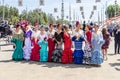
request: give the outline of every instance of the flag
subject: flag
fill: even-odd
[[[93,10],[97,10],[97,6],[95,4],[93,7]]]
[[[91,11],[92,16],[94,13],[94,11]]]
[[[65,17],[68,19],[68,16]]]
[[[84,15],[82,15],[82,18],[85,19]]]
[[[81,0],[76,0],[76,3],[81,3]]]
[[[59,19],[59,16],[57,16],[57,19]]]
[[[40,5],[44,5],[44,0],[40,0],[39,4],[40,2]]]
[[[40,12],[43,10],[39,9],[37,10]]]
[[[23,1],[22,0],[18,0],[18,6],[22,6],[23,4],[22,3]]]
[[[83,7],[80,7],[80,11],[83,11]]]
[[[57,11],[57,8],[54,8],[54,13],[58,12]]]
[[[53,16],[51,12],[50,16]]]
[[[85,12],[81,12],[82,16],[84,13]]]
[[[100,2],[102,0],[96,0],[96,2]]]

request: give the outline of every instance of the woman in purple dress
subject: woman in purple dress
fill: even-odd
[[[102,49],[103,57],[106,61],[107,59],[107,49],[109,48],[110,40],[110,34],[108,33],[106,28],[103,28],[102,30],[103,38],[105,41],[106,42],[102,45]]]
[[[24,55],[24,59],[26,60],[30,60],[31,52],[31,40],[32,30],[28,27],[30,26],[26,26],[24,34],[24,40],[25,38],[24,43],[24,48],[23,46]]]

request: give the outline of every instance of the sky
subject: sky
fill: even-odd
[[[68,16],[69,16],[69,5],[71,5],[71,17],[73,21],[74,19],[73,15],[74,16],[75,14],[75,20],[80,21],[82,22],[83,20],[88,21],[88,20],[93,21],[97,21],[98,19],[98,13],[101,21],[101,19],[101,15],[102,15],[103,18],[102,19],[104,19],[105,21],[105,16],[103,13],[104,12],[106,7],[106,3],[107,1],[107,6],[111,4],[115,4],[115,0],[101,0],[101,2],[95,3],[96,0],[81,0],[81,3],[76,3],[76,0],[64,0],[64,12],[65,16],[64,19],[68,20],[70,20],[65,17]],[[60,19],[61,17],[61,4],[62,0],[43,0],[45,1],[44,4],[45,4],[44,6],[40,6],[39,4],[39,0],[23,0],[23,6],[19,7],[21,6],[18,6],[18,0],[4,0],[4,4],[4,5],[13,6],[18,8],[20,13],[23,12],[21,11],[27,8],[28,11],[38,8],[47,13],[48,14],[53,14],[53,15],[57,20],[57,16],[59,16]],[[92,18],[90,20],[89,18],[91,14],[91,11],[93,11],[93,6],[96,5],[97,5],[97,10],[94,11],[94,14]],[[83,19],[81,14],[80,7],[81,6],[83,6],[83,8],[85,19]],[[59,12],[55,13],[54,12],[54,8],[55,8],[59,9],[57,11]],[[0,5],[2,5],[2,2],[3,0],[0,0]],[[120,0],[117,0],[117,3],[120,4]],[[101,13],[102,10],[102,14]]]

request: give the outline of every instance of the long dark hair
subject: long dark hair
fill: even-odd
[[[102,34],[107,34],[107,29],[105,28],[102,29]]]

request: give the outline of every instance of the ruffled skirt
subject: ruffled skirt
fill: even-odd
[[[84,53],[83,50],[75,50],[73,54],[74,60],[73,59],[74,64],[82,64],[83,62],[83,57]]]

